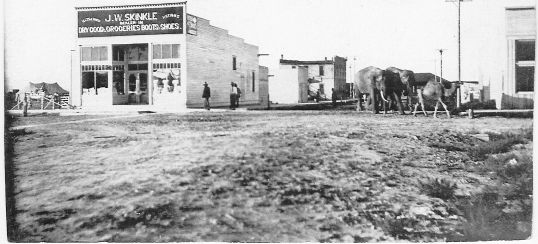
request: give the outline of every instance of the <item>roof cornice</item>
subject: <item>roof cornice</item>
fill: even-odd
[[[75,7],[76,10],[99,10],[120,9],[135,8],[156,7],[162,7],[181,6],[186,5],[186,1],[183,2],[165,3],[145,4],[131,5],[125,5],[105,6],[85,7]]]

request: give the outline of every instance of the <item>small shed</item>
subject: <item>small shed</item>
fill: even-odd
[[[38,100],[41,109],[45,109],[49,107],[49,106],[53,109],[61,107],[65,108],[69,107],[69,91],[64,89],[57,83],[47,83],[43,82],[37,83],[29,82],[27,86],[19,91],[16,96],[17,104],[15,107],[20,107],[26,94],[29,100],[30,108],[34,108],[36,103],[31,100]]]

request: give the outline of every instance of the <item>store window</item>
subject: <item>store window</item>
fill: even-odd
[[[86,72],[82,72],[82,84],[83,94],[93,94],[98,95],[99,93],[100,88],[108,88],[108,71],[90,71]]]
[[[530,92],[534,91],[534,84],[535,62],[535,40],[515,40],[515,70],[516,88],[516,92]]]
[[[81,47],[81,57],[82,61],[104,61],[108,60],[108,50],[106,46],[101,46],[97,47]]]
[[[154,44],[153,47],[153,59],[177,59],[180,57],[179,53],[180,51],[179,44]]]
[[[95,72],[82,72],[82,87],[84,91],[84,93],[88,93],[89,91],[89,89],[91,89],[95,87]]]

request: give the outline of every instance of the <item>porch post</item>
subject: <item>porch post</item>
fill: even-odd
[[[153,105],[153,59],[153,47],[152,43],[148,43],[148,69],[147,76],[148,74],[147,80],[147,84],[148,88],[147,93],[148,91],[148,103],[149,105]]]

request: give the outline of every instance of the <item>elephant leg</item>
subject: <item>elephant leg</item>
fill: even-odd
[[[365,106],[365,110],[371,109],[371,101],[372,103],[371,99],[371,95],[367,95],[366,98]]]
[[[361,97],[362,95],[359,91],[358,94],[358,100],[357,104],[356,111],[362,111],[362,97]]]
[[[379,113],[379,109],[377,105],[377,96],[376,92],[374,88],[373,87],[370,91],[370,100],[372,104],[372,111],[374,114],[378,114]]]
[[[434,116],[432,117],[437,118],[437,114],[436,116],[439,104],[439,100],[438,102],[437,100],[434,111]]]
[[[447,117],[450,118],[451,118],[450,112],[448,110],[447,106],[441,99],[440,97],[439,100],[439,101],[445,110],[447,114]]]
[[[405,111],[404,113],[402,102],[400,96],[395,92],[393,93],[397,106],[398,110],[400,114],[401,115],[405,115]]]

